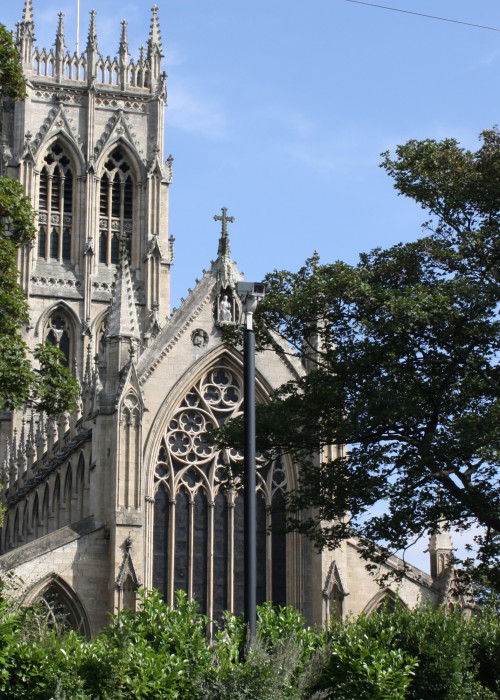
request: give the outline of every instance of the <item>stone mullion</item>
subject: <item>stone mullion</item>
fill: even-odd
[[[266,600],[272,600],[272,537],[270,532],[272,523],[271,514],[271,504],[266,504]]]
[[[132,416],[129,412],[127,416],[125,432],[125,452],[126,450],[124,469],[124,504],[127,509],[130,505],[130,468],[131,446],[131,440]]]
[[[119,226],[120,242],[122,239],[126,239],[125,227],[124,214],[124,205],[125,185],[124,181],[120,179],[120,197],[119,220]]]
[[[58,261],[61,262],[63,255],[62,256],[63,242],[64,226],[63,222],[64,216],[64,192],[65,178],[63,175],[60,179],[59,206],[59,226],[58,249]]]
[[[228,520],[228,550],[227,554],[228,560],[228,565],[227,569],[228,573],[228,584],[227,589],[228,593],[227,602],[227,609],[231,612],[235,612],[234,579],[234,557],[235,553],[234,548],[234,528],[235,492],[232,488],[228,496],[228,510],[227,514]]]
[[[51,212],[52,190],[52,183],[53,175],[47,175],[47,212],[46,235],[46,245],[45,256],[46,260],[50,260],[50,246],[52,230],[51,229]]]
[[[188,598],[193,599],[193,589],[194,567],[194,498],[190,497],[189,506],[189,525],[188,523],[189,530],[188,534],[189,540],[188,571]]]
[[[107,236],[106,259],[106,263],[109,265],[111,262],[111,243],[113,234],[112,227],[112,209],[113,187],[113,182],[110,176],[108,183],[108,187],[107,228]]]
[[[174,604],[174,580],[175,558],[176,523],[175,519],[176,513],[176,500],[172,497],[169,504],[169,536],[167,556],[167,576],[168,580],[167,591],[167,602],[172,608]]]
[[[206,614],[209,619],[213,619],[214,591],[214,518],[215,504],[212,498],[213,492],[212,491],[211,498],[208,504],[208,513],[207,524],[208,528],[207,541],[207,576],[206,607]]]

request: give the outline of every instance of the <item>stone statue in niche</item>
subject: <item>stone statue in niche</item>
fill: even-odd
[[[226,294],[224,294],[220,302],[219,307],[219,321],[223,323],[232,322],[232,314],[231,305]]]

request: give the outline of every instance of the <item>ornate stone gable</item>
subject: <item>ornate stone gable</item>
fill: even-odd
[[[100,155],[109,145],[119,141],[126,143],[137,155],[145,166],[146,162],[145,155],[138,142],[137,136],[131,124],[129,124],[126,114],[122,109],[118,109],[109,119],[107,124],[101,135],[98,139],[94,148],[93,156],[96,162]]]
[[[33,155],[38,155],[43,149],[48,140],[59,134],[64,134],[83,157],[83,143],[73,119],[69,116],[70,110],[64,107],[62,103],[62,95],[60,103],[52,108],[44,121],[42,126],[37,133],[32,143]]]

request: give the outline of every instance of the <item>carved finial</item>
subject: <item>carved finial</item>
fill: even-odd
[[[129,53],[128,48],[127,22],[124,19],[121,23],[122,27],[121,34],[119,50],[120,57],[126,59]]]
[[[97,50],[97,41],[96,18],[96,12],[93,8],[90,12],[90,20],[88,36],[87,43],[87,49]]]
[[[58,15],[59,18],[55,44],[56,51],[56,55],[63,55],[66,47],[65,43],[64,28],[63,19],[65,14],[61,12]]]
[[[33,22],[33,13],[32,0],[25,0],[23,15],[23,22],[25,23],[29,22]]]
[[[151,27],[150,31],[149,48],[153,44],[161,46],[161,37],[158,16],[158,6],[154,5],[152,9],[152,14]]]

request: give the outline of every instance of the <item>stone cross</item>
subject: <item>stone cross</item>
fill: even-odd
[[[227,238],[227,222],[233,223],[235,221],[234,217],[227,217],[227,210],[226,206],[221,208],[222,216],[218,215],[214,215],[214,221],[222,221],[222,229],[221,234],[223,238]]]

